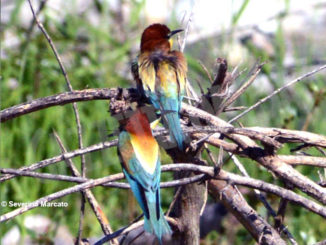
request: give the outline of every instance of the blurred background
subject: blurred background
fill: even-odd
[[[191,17],[185,52],[189,67],[188,78],[199,94],[199,82],[205,91],[211,85],[203,64],[214,79],[218,67],[216,61],[218,57],[227,59],[230,72],[236,67],[243,73],[232,86],[231,91],[238,87],[257,61],[266,61],[265,67],[252,86],[235,102],[235,106],[249,106],[291,80],[326,63],[326,2],[321,0],[274,0],[268,1],[250,0],[216,1],[206,0],[198,1],[176,0],[147,1],[143,0],[76,0],[70,1],[50,0],[46,1],[32,1],[35,10],[39,10],[39,17],[57,48],[74,89],[135,86],[130,73],[130,63],[138,54],[141,33],[149,24],[158,22],[167,24],[171,29],[184,28]],[[1,109],[34,99],[68,91],[66,84],[55,57],[46,40],[34,22],[27,0],[1,0]],[[72,106],[66,105],[35,112],[0,124],[0,168],[18,168],[60,154],[60,149],[53,136],[53,130],[57,131],[68,151],[78,149],[77,132]],[[326,135],[326,72],[320,73],[288,89],[248,114],[239,121],[245,126],[279,127],[307,131]],[[37,208],[8,222],[0,224],[0,240],[4,244],[35,243],[50,244],[65,241],[70,244],[77,233],[79,220],[80,194],[76,193],[60,199],[70,205],[65,208]],[[209,199],[209,205],[203,216],[202,244],[255,244],[247,231],[219,205],[213,205],[214,201]],[[113,138],[107,136],[119,127],[117,121],[108,114],[108,101],[91,101],[78,104],[83,131],[84,147]],[[68,183],[24,177],[18,177],[0,184],[0,201],[30,202],[73,185]],[[127,224],[141,213],[129,191],[119,189],[98,187],[92,190],[115,230]],[[320,217],[290,203],[284,223],[300,244],[311,244],[325,238],[326,222]],[[88,178],[97,178],[116,173],[121,171],[115,147],[86,155]],[[87,204],[83,237],[96,239],[102,236],[101,227]],[[248,160],[242,159],[251,177],[274,183],[274,178],[264,169]],[[251,189],[241,188],[251,206],[273,223],[262,204],[256,200]],[[71,175],[65,163],[61,162],[42,169],[41,172]],[[318,169],[300,165],[299,171],[318,182]],[[163,209],[167,209],[173,198],[173,189],[164,189],[162,193]],[[276,210],[280,199],[268,195],[268,199]],[[223,119],[230,119],[240,112],[221,113]],[[223,166],[228,170],[238,173],[232,161]],[[162,164],[172,162],[162,149]],[[172,180],[172,173],[163,173],[161,181]],[[7,207],[0,207],[0,215],[14,209]],[[290,154],[290,148],[284,147],[281,153]],[[320,156],[321,152],[307,151],[305,153]],[[174,40],[174,48],[178,50],[178,40]],[[207,221],[207,217],[216,217],[213,222]],[[80,158],[73,161],[80,167]]]

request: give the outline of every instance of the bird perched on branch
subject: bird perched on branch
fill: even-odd
[[[180,111],[181,104],[185,91],[186,83],[187,63],[182,53],[175,50],[171,50],[172,45],[172,41],[171,37],[182,30],[181,29],[172,31],[166,26],[161,24],[152,24],[144,30],[141,38],[140,53],[138,60],[139,61],[132,66],[132,71],[138,87],[142,93],[146,96],[157,110],[159,110],[163,119],[163,124],[167,126],[170,132],[170,138],[177,143],[179,149],[184,150],[184,135],[181,128],[179,111]]]
[[[170,234],[171,230],[164,216],[164,214],[161,208],[160,195],[160,165],[159,146],[152,134],[149,121],[147,116],[141,109],[137,109],[130,117],[120,122],[121,125],[118,144],[118,153],[124,173],[130,185],[134,195],[144,213],[144,228],[147,232],[154,233],[161,243],[162,236],[165,234]]]

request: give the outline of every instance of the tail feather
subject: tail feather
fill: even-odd
[[[180,122],[179,108],[180,108],[179,102],[177,99],[169,98],[161,98],[161,105],[163,109],[162,113],[164,120],[168,127],[170,132],[170,137],[173,141],[177,143],[179,149],[183,151],[184,145],[183,147],[184,137]]]
[[[185,138],[181,127],[180,120],[179,112],[180,110],[180,104],[179,99],[166,97],[162,95],[158,96],[154,93],[149,91],[146,91],[146,96],[149,97],[149,98],[155,109],[157,109],[161,111],[161,115],[163,118],[163,122],[165,126],[169,128],[170,134],[170,139],[174,142],[176,142],[178,147],[180,150],[184,150],[184,145],[183,143]]]
[[[168,126],[170,133],[170,138],[177,143],[179,149],[182,150],[183,150],[184,146],[183,147],[184,137],[182,130],[180,122],[180,117],[178,112],[172,111],[170,112],[166,112],[166,114],[165,115]]]
[[[147,232],[155,234],[161,243],[162,236],[166,234],[170,234],[171,233],[171,229],[164,216],[164,214],[160,206],[159,197],[159,191],[157,191],[156,194],[152,192],[145,192],[149,214],[149,219],[146,217],[144,217],[144,228]]]

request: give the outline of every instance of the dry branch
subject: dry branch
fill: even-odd
[[[280,159],[288,164],[293,165],[304,165],[317,167],[326,168],[326,157],[320,157],[306,156],[288,155],[279,155],[279,157]]]
[[[202,166],[194,164],[190,164],[179,163],[162,166],[162,171],[190,171],[205,174],[211,178],[227,181],[230,184],[241,185],[267,192],[274,194],[299,205],[325,218],[326,218],[326,208],[313,201],[299,195],[294,192],[263,181],[234,174],[221,170],[217,176],[215,173],[214,167]],[[71,187],[65,189],[49,195],[30,203],[30,205],[22,207],[0,216],[0,222],[3,222],[34,208],[40,206],[45,202],[49,202],[70,194],[107,183],[118,180],[123,178],[123,174],[121,173],[97,179],[91,179],[81,184]]]
[[[71,152],[68,152],[54,157],[40,161],[31,165],[19,168],[19,170],[34,170],[45,167],[52,164],[63,161],[66,159],[68,159],[79,156],[83,154],[85,154],[104,149],[114,146],[117,144],[117,140],[111,140],[113,141],[108,141],[97,144],[87,147],[83,149],[78,149]],[[4,181],[8,180],[16,176],[8,174],[0,177],[0,183]]]
[[[285,245],[286,243],[280,236],[276,230],[270,225],[251,207],[248,204],[244,198],[235,186],[229,184],[225,181],[217,180],[210,180],[208,185],[211,195],[217,200],[221,199],[223,203],[227,208],[243,225],[250,233],[255,240],[260,244]]]
[[[2,123],[6,121],[32,112],[37,111],[54,106],[63,105],[70,103],[82,101],[97,100],[107,100],[115,97],[123,96],[129,98],[137,96],[134,89],[124,90],[117,88],[110,89],[106,88],[96,89],[75,90],[70,92],[66,92],[42,98],[37,99],[27,102],[5,109],[0,112],[0,119]]]
[[[247,129],[251,129],[258,132],[262,133],[267,136],[274,138],[274,139],[284,143],[290,143],[288,142],[299,143],[304,143],[313,146],[319,146],[325,148],[326,148],[326,136],[321,135],[305,131],[292,130],[286,129],[276,128],[254,127],[250,127]]]
[[[25,170],[24,171],[10,168],[0,168],[0,173],[7,174],[15,175],[15,177],[22,176],[42,179],[71,182],[74,183],[84,183],[90,180],[90,179],[82,177],[77,177],[57,174],[41,173]],[[161,182],[160,185],[161,188],[168,188],[180,186],[189,184],[205,180],[205,174],[199,174],[192,177],[178,179],[171,181],[165,182]],[[123,189],[129,189],[130,185],[127,183],[116,182],[112,181],[99,186],[107,187],[111,187]],[[123,175],[120,176],[122,177],[115,180],[119,180],[123,179]],[[164,172],[164,167],[163,170]]]
[[[326,190],[282,161],[277,155],[275,155],[271,152],[265,151],[261,148],[253,141],[249,138],[241,135],[236,135],[232,138],[237,141],[240,146],[245,154],[250,158],[258,162],[266,168],[270,170],[283,179],[287,181],[297,187],[304,192],[313,197],[324,204],[326,204]],[[208,113],[196,108],[192,107],[188,105],[183,105],[182,112],[192,117],[196,118],[200,118],[205,120],[209,123],[216,126],[231,126],[230,124]]]

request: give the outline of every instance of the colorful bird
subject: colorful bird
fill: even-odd
[[[140,54],[138,58],[138,63],[132,65],[132,71],[138,87],[141,91],[150,101],[157,110],[159,110],[163,119],[163,123],[169,128],[170,134],[170,138],[177,143],[179,149],[184,150],[184,135],[181,128],[179,110],[180,112],[181,103],[185,92],[186,82],[187,65],[186,60],[181,52],[175,50],[171,50],[172,44],[171,36],[183,30],[177,30],[171,31],[167,26],[160,24],[152,24],[144,30],[141,39]]]
[[[159,146],[152,134],[148,118],[144,112],[140,109],[137,109],[130,117],[121,122],[121,125],[118,144],[118,152],[124,173],[139,204],[144,214],[144,228],[147,232],[154,233],[161,243],[162,235],[171,233],[171,230],[164,216],[164,214],[161,208],[160,195],[160,165]]]

